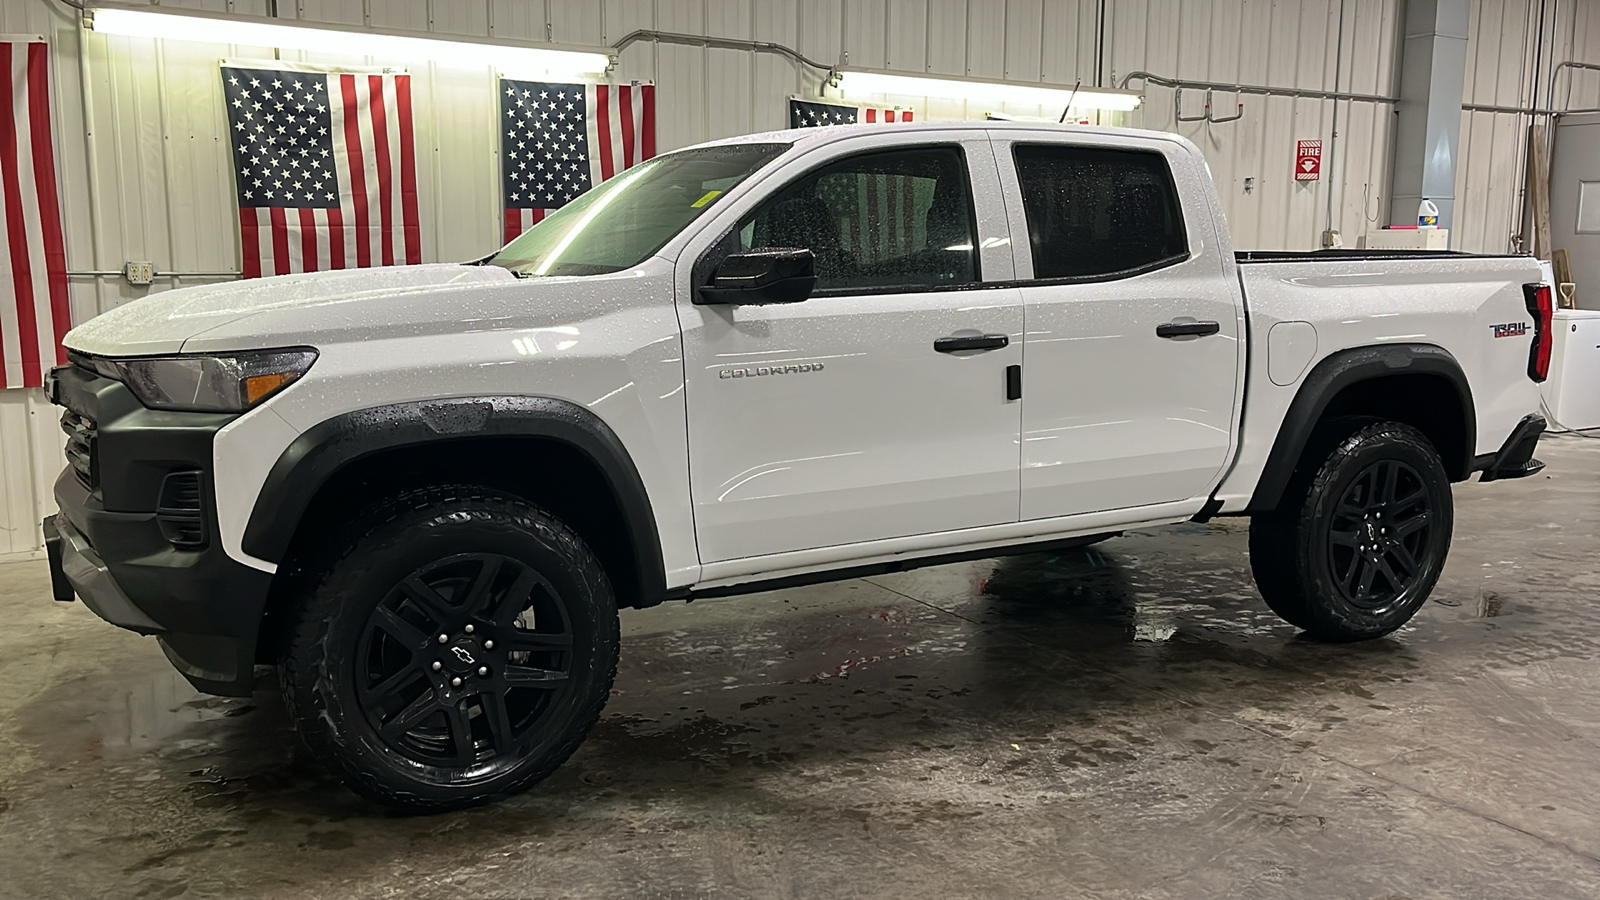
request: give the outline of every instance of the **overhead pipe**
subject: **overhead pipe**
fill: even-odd
[[[1183,116],[1182,111],[1182,88],[1177,88],[1174,93],[1174,103],[1175,121],[1180,122],[1191,122],[1204,121],[1216,124],[1230,122],[1243,118],[1243,103],[1236,103],[1237,109],[1233,115],[1220,117],[1215,115],[1215,108],[1213,100],[1213,90],[1206,89],[1202,115],[1196,116]]]
[[[1554,100],[1557,80],[1563,69],[1579,69],[1593,71],[1600,71],[1600,64],[1576,61],[1565,61],[1558,64],[1552,69],[1546,101],[1552,108],[1556,105]],[[1577,110],[1562,109],[1553,110],[1553,114],[1563,114],[1571,112],[1586,112],[1597,111],[1592,109]],[[1568,98],[1570,102],[1571,83],[1569,78],[1568,87]]]
[[[754,52],[773,53],[790,59],[800,64],[831,74],[835,69],[835,65],[822,63],[812,60],[792,48],[772,42],[748,40],[643,29],[629,32],[610,48],[617,54],[635,42],[647,40],[655,42]]]
[[[1545,100],[1551,105],[1547,107],[1531,106],[1507,106],[1480,104],[1463,104],[1462,109],[1466,111],[1534,115],[1556,116],[1570,114],[1600,112],[1600,107],[1574,109],[1564,107],[1558,108],[1553,105],[1557,79],[1562,69],[1577,69],[1593,71],[1600,71],[1600,63],[1592,63],[1576,61],[1564,61],[1554,67],[1549,82],[1549,88]]]
[[[1339,100],[1379,103],[1397,103],[1399,98],[1390,96],[1334,91],[1201,81],[1171,78],[1144,71],[1136,71],[1125,74],[1117,87],[1128,90],[1128,84],[1135,79],[1169,88],[1210,90],[1219,92],[1268,96],[1284,96],[1310,99]]]

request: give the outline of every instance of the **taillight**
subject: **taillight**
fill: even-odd
[[[1528,375],[1534,382],[1543,382],[1548,378],[1553,340],[1553,302],[1551,288],[1547,284],[1530,283],[1523,285],[1527,310],[1534,319],[1534,337],[1530,350]]]

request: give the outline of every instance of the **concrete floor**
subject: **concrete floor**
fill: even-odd
[[[43,563],[0,565],[0,851],[0,897],[538,898],[573,897],[1105,897],[1592,898],[1600,896],[1600,529],[1600,442],[1556,437],[1541,446],[1548,472],[1528,482],[1459,486],[1456,540],[1446,573],[1427,608],[1398,636],[1357,646],[1307,642],[1263,608],[1250,582],[1241,520],[1136,533],[1074,554],[1014,558],[624,614],[625,643],[617,691],[596,731],[564,769],[526,795],[490,808],[428,818],[391,817],[351,796],[300,751],[271,691],[239,701],[198,696],[172,672],[154,643],[104,625],[80,605],[50,602]]]

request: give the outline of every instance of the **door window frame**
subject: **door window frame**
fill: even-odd
[[[1122,136],[1076,133],[1064,135],[1022,130],[1011,132],[997,130],[991,133],[1012,237],[1012,255],[1017,275],[1012,284],[1021,288],[1094,284],[1121,281],[1184,265],[1207,263],[1217,256],[1216,242],[1225,238],[1222,222],[1193,218],[1192,202],[1208,195],[1209,174],[1173,141],[1154,139],[1144,140]],[[1036,278],[1032,244],[1014,149],[1019,146],[1049,146],[1148,153],[1159,156],[1165,164],[1183,228],[1185,250],[1182,254],[1139,267],[1094,275]]]
[[[980,140],[961,132],[909,132],[902,141],[884,147],[881,133],[867,132],[857,138],[816,148],[786,168],[780,160],[767,175],[773,183],[753,185],[754,190],[739,203],[729,204],[717,222],[709,223],[703,233],[717,235],[696,256],[688,272],[689,299],[708,283],[717,265],[733,252],[728,245],[748,219],[779,194],[800,181],[837,164],[857,157],[943,148],[955,151],[965,180],[974,242],[975,281],[951,285],[906,284],[902,285],[819,289],[811,296],[821,298],[969,291],[1016,287],[1009,206],[1002,201],[1003,185],[994,146],[985,133]],[[986,203],[974,166],[989,166],[994,208],[981,208]],[[985,213],[998,219],[1003,228],[986,237],[983,228]],[[978,147],[982,147],[981,159],[972,158]],[[869,145],[862,139],[877,138]]]
[[[1118,146],[1102,146],[1061,141],[1019,140],[1010,143],[1010,160],[1018,185],[1016,203],[1020,208],[1029,254],[1030,275],[1035,271],[1031,228],[1029,228],[1026,193],[1022,188],[1021,165],[1017,155],[1020,150],[1039,148],[1057,149],[1069,153],[1080,150],[1134,154],[1159,159],[1165,188],[1175,208],[1183,250],[1179,253],[1130,268],[1090,274],[1019,279],[1019,284],[1086,284],[1122,280],[1177,265],[1190,260],[1188,223],[1184,219],[1182,199],[1173,175],[1171,162],[1164,154],[1153,148]]]

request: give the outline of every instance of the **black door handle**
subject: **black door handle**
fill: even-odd
[[[1156,329],[1156,335],[1161,338],[1174,338],[1186,336],[1207,336],[1218,333],[1220,329],[1219,323],[1212,321],[1198,321],[1196,322],[1175,322],[1158,325]]]
[[[1009,345],[1009,337],[1004,334],[988,334],[979,336],[947,337],[936,339],[934,343],[934,348],[937,352],[946,353],[974,350],[987,350],[1003,348]]]

